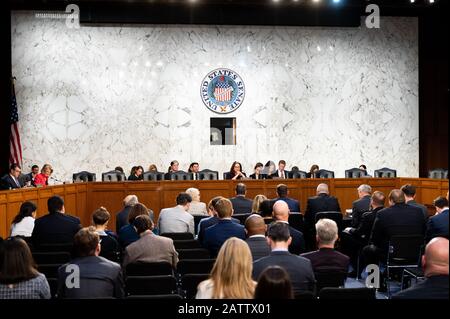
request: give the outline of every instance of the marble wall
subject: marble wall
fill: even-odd
[[[83,26],[79,29],[67,29],[64,20],[40,19],[31,12],[15,12],[12,16],[12,67],[16,82],[16,89],[25,167],[48,162],[54,165],[56,177],[69,180],[74,171],[87,170],[100,173],[120,165],[127,169],[139,163],[146,168],[152,163],[165,170],[171,160],[177,159],[184,170],[192,160],[200,162],[201,167],[225,171],[235,159],[241,161],[246,172],[250,173],[256,161],[286,159],[289,169],[293,164],[306,171],[313,163],[336,172],[336,177],[344,177],[344,170],[365,163],[369,171],[386,166],[397,169],[399,176],[418,177],[418,35],[416,18],[381,18],[381,29],[351,28],[201,26]],[[237,145],[210,145],[210,117],[218,116],[206,108],[199,95],[202,79],[209,71],[220,67],[232,69],[244,79],[246,91],[245,100],[239,109],[229,115],[237,118]]]

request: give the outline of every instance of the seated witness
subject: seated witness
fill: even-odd
[[[247,214],[251,213],[252,209],[252,204],[253,204],[252,200],[249,199],[245,197],[246,193],[246,185],[243,183],[238,183],[236,186],[235,190],[236,196],[230,199],[231,202],[233,206],[234,214]]]
[[[129,224],[128,219],[129,214],[133,206],[138,203],[138,197],[135,195],[128,195],[124,198],[123,203],[123,209],[119,212],[116,215],[116,230],[117,232],[124,226]]]
[[[1,182],[1,189],[14,189],[21,188],[24,186],[23,182],[18,178],[21,174],[21,167],[17,164],[11,164],[10,167],[9,174],[2,177]]]
[[[425,253],[422,257],[422,267],[424,271],[425,280],[408,289],[401,291],[392,297],[395,299],[442,299],[449,300],[449,243],[448,239],[440,237],[435,237],[426,245]]]
[[[159,234],[170,233],[184,233],[189,232],[194,235],[195,233],[194,217],[190,214],[188,212],[192,199],[190,195],[186,193],[179,193],[176,199],[177,206],[170,208],[166,208],[161,210],[158,223],[159,227]]]
[[[54,195],[48,199],[47,203],[48,207],[48,214],[35,220],[32,236],[32,240],[34,247],[38,247],[42,244],[72,244],[74,236],[82,226],[78,217],[67,215],[65,212],[64,201],[59,195]]]
[[[216,256],[219,250],[222,245],[228,238],[232,237],[236,237],[245,240],[245,231],[243,226],[232,221],[231,218],[233,211],[231,202],[228,199],[222,198],[218,200],[214,206],[216,212],[217,212],[219,219],[218,223],[206,229],[204,236],[203,244],[205,248],[209,250],[212,256]]]
[[[128,178],[129,181],[134,181],[143,180],[143,173],[144,171],[142,166],[136,166],[134,170],[130,175]]]
[[[36,215],[37,206],[31,201],[27,201],[21,204],[19,213],[17,214],[12,222],[11,232],[11,236],[16,236],[31,237],[33,231]]]
[[[428,241],[435,237],[442,237],[449,238],[449,205],[448,200],[444,197],[439,197],[435,199],[433,204],[436,208],[436,214],[429,219],[427,224],[426,239]]]
[[[98,208],[100,209],[95,210],[92,217],[93,221],[93,225],[97,233],[99,234],[101,242],[101,247],[100,256],[101,256],[113,261],[118,261],[120,256],[120,247],[117,239],[117,235],[112,232],[107,230],[108,223],[110,219],[110,213],[103,207]]]
[[[210,275],[210,278],[200,283],[197,289],[196,299],[253,299],[256,282],[252,281],[252,259],[250,250],[248,246],[243,240],[236,238],[231,238],[225,241],[219,252]]]
[[[226,173],[225,179],[237,180],[246,178],[246,174],[242,171],[242,166],[240,162],[235,161],[232,165],[229,172]]]
[[[285,170],[286,163],[284,160],[280,160],[278,164],[278,168],[275,172],[270,175],[270,179],[271,178],[285,179],[290,178],[290,172]]]
[[[428,219],[428,209],[423,205],[415,201],[416,191],[416,187],[410,184],[406,184],[401,187],[402,192],[404,193],[405,199],[406,204],[416,207],[420,208],[422,211],[425,218],[426,219]]]
[[[145,215],[140,215],[134,220],[133,225],[135,227],[136,231],[140,237],[140,239],[132,243],[126,247],[123,265],[124,269],[129,263],[142,262],[160,262],[165,261],[170,263],[175,269],[178,262],[178,254],[175,249],[172,239],[165,237],[156,235],[152,232],[154,225],[149,216]]]
[[[61,266],[58,270],[58,298],[82,299],[105,298],[111,297],[120,298],[124,297],[122,271],[120,265],[105,258],[99,256],[101,250],[100,237],[93,227],[86,227],[77,232],[74,238],[73,246],[76,257],[67,264]],[[79,277],[79,287],[73,286],[67,284],[70,275],[73,274],[73,266],[77,266]]]
[[[260,207],[261,203],[265,200],[267,200],[267,198],[265,195],[259,194],[257,195],[256,195],[254,199],[253,199],[251,212],[255,214],[260,214]]]
[[[352,205],[352,227],[356,228],[359,226],[362,214],[370,210],[370,206],[371,196],[372,191],[371,186],[366,184],[363,184],[359,186],[357,190],[359,199],[353,202]]]
[[[273,217],[274,221],[282,222],[288,225],[290,234],[292,240],[290,241],[289,250],[290,253],[297,255],[306,251],[305,239],[302,232],[290,226],[288,221],[290,212],[287,203],[281,200],[274,203],[273,210]]]
[[[336,222],[332,220],[324,218],[319,220],[316,224],[316,236],[318,251],[310,252],[300,255],[310,260],[313,268],[314,272],[329,271],[334,271],[347,273],[349,264],[349,257],[339,252],[334,249],[336,240],[338,239],[338,228]]]
[[[42,167],[41,172],[41,173],[35,176],[34,183],[37,187],[47,187],[49,178],[53,172],[53,170],[50,164],[46,164]]]
[[[164,179],[167,180],[171,180],[171,174],[173,173],[177,173],[179,170],[179,162],[175,160],[172,160],[168,169],[168,172],[164,175]]]
[[[315,165],[312,165],[308,173],[307,174],[307,178],[318,178],[317,172],[319,171],[319,166],[317,164],[313,164]]]
[[[250,249],[254,261],[262,257],[268,256],[271,251],[269,244],[267,242],[265,235],[267,227],[262,217],[256,214],[252,214],[246,219],[245,224],[245,230],[247,237],[246,241]]]
[[[12,237],[2,242],[0,253],[0,299],[50,299],[51,295],[49,285],[44,274],[39,273],[35,267],[31,252],[25,241],[20,238]]]
[[[255,299],[294,299],[294,294],[292,285],[291,280],[288,273],[282,268],[278,266],[270,266],[265,269],[261,274],[258,279],[257,285],[255,289]]]
[[[284,184],[279,184],[276,189],[278,197],[272,200],[274,202],[281,200],[287,203],[288,207],[291,212],[300,212],[300,205],[299,201],[288,197],[289,192],[288,187]]]
[[[311,263],[308,259],[298,256],[289,253],[288,249],[291,239],[289,231],[289,226],[285,223],[279,222],[275,222],[269,225],[268,234],[268,241],[271,247],[271,253],[269,256],[258,259],[253,264],[253,278],[257,280],[265,269],[270,266],[278,266],[284,269],[290,276],[294,292],[294,294],[305,290],[313,291],[315,284],[315,279]]]
[[[249,178],[254,179],[266,179],[267,177],[268,176],[262,173],[263,169],[263,164],[259,162],[255,165],[254,169],[254,173],[250,175],[249,174]]]
[[[190,195],[192,199],[191,204],[190,202],[188,213],[192,214],[193,215],[208,215],[206,204],[200,201],[200,191],[196,188],[187,188],[186,193]]]
[[[128,219],[129,224],[124,226],[119,230],[118,235],[120,245],[124,248],[130,244],[138,240],[139,236],[133,226],[133,223],[136,217],[142,215],[149,215],[149,211],[146,206],[140,203],[136,203],[131,209],[129,214]]]

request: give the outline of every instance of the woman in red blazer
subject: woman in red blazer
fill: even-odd
[[[39,186],[46,187],[48,184],[48,180],[50,176],[53,172],[53,170],[50,164],[46,164],[42,167],[41,172],[41,173],[36,175],[34,179],[34,183],[38,188]]]

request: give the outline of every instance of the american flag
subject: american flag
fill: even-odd
[[[232,96],[233,88],[225,81],[225,77],[221,76],[219,80],[216,84],[214,92],[214,96],[217,101],[224,102],[230,101]]]
[[[19,122],[17,105],[15,93],[14,83],[12,83],[11,107],[10,112],[11,129],[10,140],[10,164],[16,163],[22,166],[22,151],[20,137],[18,127],[18,120]]]

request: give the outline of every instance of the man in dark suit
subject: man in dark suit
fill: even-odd
[[[138,203],[138,197],[135,195],[128,195],[124,198],[123,202],[123,206],[124,206],[122,210],[116,214],[116,232],[120,232],[118,231],[124,226],[129,224],[128,217],[130,211],[133,206]]]
[[[280,266],[288,273],[292,283],[294,294],[305,290],[314,291],[315,279],[311,263],[308,259],[298,256],[289,253],[288,249],[291,239],[289,231],[289,226],[285,223],[279,222],[275,222],[269,225],[268,234],[268,241],[271,247],[271,254],[258,260],[253,263],[253,278],[256,282],[261,274],[268,266]]]
[[[403,192],[398,189],[393,189],[389,195],[389,201],[390,207],[383,209],[379,211],[375,220],[370,239],[371,244],[363,248],[364,264],[378,264],[380,260],[385,260],[387,255],[388,243],[391,237],[397,235],[425,235],[425,218],[422,211],[418,208],[405,203],[405,197]]]
[[[293,212],[300,212],[300,206],[299,201],[288,197],[289,192],[288,187],[284,184],[281,184],[277,185],[277,189],[278,198],[271,200],[275,203],[276,201],[281,200],[287,203],[290,211]]]
[[[2,177],[1,182],[1,188],[4,189],[12,189],[21,188],[24,186],[22,181],[18,178],[21,174],[21,168],[17,163],[16,165],[15,163],[10,165],[10,170],[9,174]]]
[[[210,252],[212,257],[216,256],[222,245],[226,240],[232,237],[236,237],[245,240],[245,231],[243,226],[232,221],[231,218],[233,211],[232,205],[231,201],[225,198],[220,198],[214,206],[215,209],[219,218],[218,223],[206,229],[204,236],[203,244]]]
[[[392,297],[395,299],[449,299],[449,243],[448,239],[440,237],[436,237],[429,242],[426,247],[425,253],[422,257],[422,266],[424,270],[425,280],[408,289],[401,291]]]
[[[274,221],[282,222],[288,225],[291,238],[292,238],[291,242],[289,246],[289,252],[293,254],[298,255],[306,251],[305,242],[304,238],[303,233],[289,225],[289,222],[288,222],[290,210],[286,202],[280,200],[275,202],[273,208],[273,217]]]
[[[85,298],[109,298],[107,297],[121,298],[124,296],[122,271],[120,265],[105,258],[99,256],[101,250],[100,237],[93,227],[86,227],[77,232],[74,238],[74,248],[77,258],[73,259],[70,263],[61,266],[58,271],[58,297],[78,299]],[[74,283],[78,281],[68,277],[75,274],[79,274],[79,287],[73,287],[67,283]],[[73,266],[77,266],[76,271],[76,273]]]
[[[233,206],[234,214],[247,214],[251,213],[252,209],[252,200],[248,199],[245,197],[246,193],[246,185],[243,183],[238,183],[235,188],[236,196],[230,199],[231,202]]]
[[[421,209],[426,220],[428,219],[428,209],[423,205],[415,201],[416,191],[416,187],[410,184],[406,184],[401,187],[402,192],[404,193],[405,197],[406,204],[416,207],[420,208]]]
[[[245,229],[247,236],[246,241],[250,249],[254,261],[260,258],[270,255],[271,250],[269,245],[267,242],[265,235],[267,228],[263,218],[257,214],[252,214],[246,219],[245,224]]]
[[[270,178],[285,179],[291,178],[290,177],[290,172],[285,170],[286,163],[284,160],[280,160],[278,164],[278,168],[275,172],[270,175]]]
[[[48,214],[35,220],[34,228],[32,234],[32,241],[35,247],[38,247],[42,244],[72,244],[74,236],[81,227],[79,218],[65,214],[64,200],[60,196],[56,195],[49,198],[47,202],[48,206]]]
[[[338,239],[338,228],[336,222],[325,218],[318,221],[315,226],[316,228],[316,238],[318,245],[318,251],[310,252],[300,255],[310,260],[313,268],[314,272],[319,272],[324,271],[331,272],[338,272],[347,273],[350,260],[349,257],[339,252],[334,249],[336,240]]]
[[[447,198],[443,197],[439,197],[434,200],[434,205],[436,208],[436,215],[430,218],[429,218],[427,227],[426,236],[426,240],[429,241],[435,237],[442,237],[449,238],[449,204]]]
[[[363,184],[358,187],[358,193],[359,199],[353,202],[352,207],[352,226],[353,228],[357,228],[359,226],[362,214],[370,210],[370,203],[372,190],[370,185],[364,184]]]

